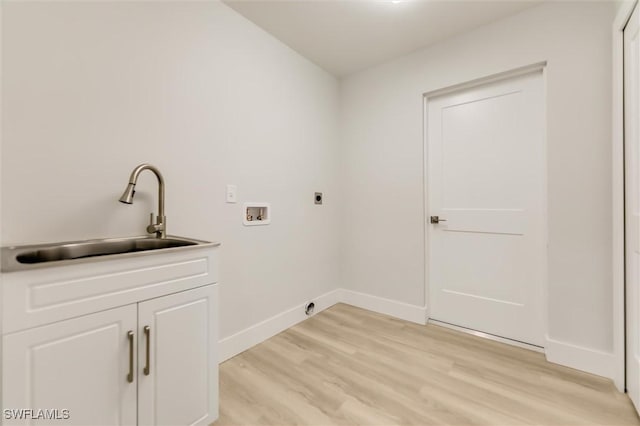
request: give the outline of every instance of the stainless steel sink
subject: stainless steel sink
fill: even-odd
[[[115,256],[128,256],[149,254],[159,250],[179,250],[204,246],[211,246],[219,244],[187,238],[170,236],[166,238],[145,237],[138,237],[92,240],[21,246],[2,247],[1,251],[2,257],[2,272],[7,272],[30,269],[34,267],[45,266],[54,266],[85,261],[93,261],[103,259],[111,259]]]

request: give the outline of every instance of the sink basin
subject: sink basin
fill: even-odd
[[[22,246],[2,247],[2,272],[30,269],[35,266],[51,266],[73,262],[96,260],[103,258],[111,258],[115,255],[139,255],[152,253],[158,250],[181,249],[200,246],[209,246],[215,244],[204,241],[180,237],[155,238],[151,237],[133,237],[124,238],[93,240]]]
[[[187,246],[198,244],[194,242],[171,239],[143,239],[137,240],[124,240],[87,242],[75,244],[66,244],[42,248],[31,251],[27,251],[16,256],[16,260],[20,263],[27,264],[85,258],[89,257],[138,252],[148,250],[154,250],[166,248]]]

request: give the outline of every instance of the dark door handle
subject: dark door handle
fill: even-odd
[[[433,224],[437,224],[440,222],[448,221],[445,219],[443,219],[436,215],[437,216],[430,216],[430,223]]]

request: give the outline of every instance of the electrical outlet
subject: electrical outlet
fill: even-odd
[[[226,188],[226,202],[229,203],[236,203],[237,201],[237,186],[235,185],[227,185]]]

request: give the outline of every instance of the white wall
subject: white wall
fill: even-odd
[[[444,87],[542,61],[548,61],[547,72],[549,255],[549,338],[566,345],[590,351],[594,358],[604,353],[603,363],[614,362],[607,354],[612,353],[611,214],[611,26],[616,4],[604,2],[562,2],[537,7],[393,61],[348,77],[342,81],[342,127],[345,199],[343,230],[343,281],[350,289],[414,305],[425,305],[425,273],[423,193],[423,93]]]
[[[128,206],[117,202],[133,167],[145,161],[156,165],[164,174],[167,186],[168,233],[222,242],[221,338],[335,288],[338,280],[338,207],[336,174],[338,87],[336,80],[219,2],[3,2],[2,233],[2,245],[144,234],[149,212],[156,210],[156,183],[152,173],[141,175],[134,205]],[[243,227],[241,220],[242,201],[270,201],[274,215],[270,226]],[[224,204],[224,185],[237,184],[239,204]],[[324,206],[313,205],[314,190],[326,193]]]
[[[117,203],[132,168],[143,161],[155,164],[166,174],[168,233],[222,241],[221,334],[224,338],[342,285],[364,305],[409,311],[417,319],[425,302],[424,266],[422,93],[543,60],[548,61],[549,267],[549,334],[552,339],[605,355],[612,351],[610,152],[610,35],[614,3],[561,3],[544,5],[345,79],[342,84],[219,2],[8,2],[2,4],[3,49],[1,245],[143,234],[150,211],[155,210],[156,185],[151,174],[141,176],[134,206]],[[263,227],[242,227],[241,202],[266,201],[273,205],[273,224]],[[224,184],[238,184],[239,204],[224,204]],[[313,205],[313,191],[325,192],[325,205]]]

